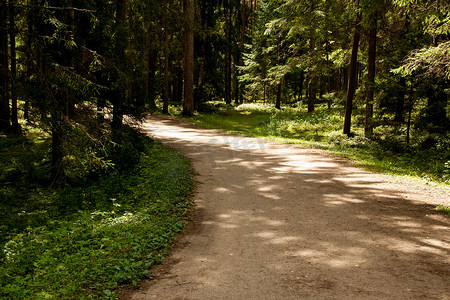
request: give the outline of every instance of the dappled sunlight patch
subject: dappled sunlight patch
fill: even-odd
[[[428,237],[424,239],[423,242],[431,246],[439,247],[443,249],[445,249],[450,248],[450,244],[448,241],[444,241],[436,239],[430,238],[429,239]]]
[[[134,214],[130,212],[125,212],[123,215],[115,217],[116,216],[105,218],[107,219],[102,220],[102,222],[96,226],[96,229],[104,229],[108,227],[124,225],[125,224],[135,224],[141,222],[142,222],[142,217],[138,214]],[[93,217],[99,213],[100,212],[94,212],[92,213]]]
[[[211,225],[226,229],[234,229],[238,227],[239,226],[235,224],[231,221],[227,223],[227,221],[222,222],[212,221],[204,221],[200,223],[204,225]]]
[[[238,165],[249,169],[256,169],[263,166],[267,164],[268,163],[263,162],[253,161],[245,162],[243,161],[238,164]]]
[[[346,195],[338,194],[340,195],[334,194],[325,194],[323,195],[324,199],[324,205],[329,206],[334,206],[352,204],[362,204],[366,202],[366,201],[354,197],[354,196],[350,195]]]
[[[397,252],[409,255],[416,255],[427,254],[435,256],[435,255],[439,255],[443,257],[448,257],[448,250],[450,247],[450,243],[447,241],[428,237],[424,237],[422,232],[418,232],[408,233],[409,234],[415,234],[409,237],[405,236],[404,238],[396,237],[392,237],[384,236],[383,240],[387,248]]]
[[[422,228],[423,226],[421,223],[417,222],[414,221],[410,219],[411,220],[398,220],[393,222],[393,225],[400,227],[417,228]]]
[[[231,215],[227,214],[221,214],[217,216],[220,218],[229,219],[231,218]]]
[[[276,237],[271,239],[270,242],[270,243],[277,244],[287,244],[287,243],[300,240],[300,238],[295,236],[284,236],[282,237]]]
[[[263,192],[268,192],[274,190],[272,189],[277,189],[278,187],[274,185],[265,185],[267,186],[263,186],[257,189],[258,191]]]
[[[271,194],[265,193],[264,196],[266,198],[274,200],[279,200],[283,199],[278,195],[274,194]]]
[[[296,241],[301,240],[301,238],[296,236],[290,236],[292,235],[287,236],[283,236],[283,234],[279,232],[269,231],[265,231],[258,233],[254,234],[254,236],[258,237],[268,242],[269,243],[277,245],[285,244]]]
[[[213,189],[214,192],[223,193],[231,193],[230,189],[223,187],[218,187]]]
[[[363,266],[366,262],[367,250],[363,248],[357,247],[345,247],[337,245],[332,243],[327,243],[325,242],[321,244],[320,249],[307,249],[307,248],[299,250],[285,252],[288,257],[296,257],[305,259],[309,262],[319,264],[323,264],[333,268],[351,268],[357,266]]]
[[[266,239],[270,239],[275,237],[276,235],[276,233],[271,231],[264,231],[266,232],[262,232],[255,234],[255,236]]]
[[[267,225],[272,226],[282,226],[286,225],[286,222],[285,221],[273,220],[266,220],[265,223],[266,221]]]

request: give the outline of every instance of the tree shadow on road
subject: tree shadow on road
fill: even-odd
[[[226,295],[228,289],[247,287],[239,296],[254,298],[260,294],[265,299],[294,299],[311,298],[334,299],[352,298],[369,299],[448,299],[450,295],[450,246],[448,217],[413,199],[429,195],[419,185],[406,187],[396,182],[387,182],[386,178],[357,168],[346,160],[327,155],[322,151],[269,143],[253,138],[241,138],[213,130],[201,129],[169,119],[151,120],[166,131],[159,139],[186,154],[192,159],[200,181],[198,203],[201,219],[197,220],[201,228],[185,238],[194,243],[196,238],[209,240],[197,255],[189,252],[190,256],[184,258],[186,264],[202,265],[192,284],[210,289],[211,294]],[[279,298],[269,297],[275,287]],[[218,238],[225,239],[229,246],[216,242]],[[229,286],[223,282],[223,277],[230,281]]]

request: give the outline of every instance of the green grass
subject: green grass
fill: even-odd
[[[135,137],[140,143],[139,159],[132,168],[110,170],[98,178],[92,178],[79,185],[68,185],[60,189],[49,189],[45,184],[48,172],[48,155],[49,145],[45,136],[32,135],[25,138],[0,138],[2,172],[0,178],[0,299],[113,299],[121,285],[136,285],[138,281],[149,276],[149,267],[162,261],[175,237],[185,224],[186,214],[189,209],[193,183],[188,160],[178,153],[142,136]]]
[[[253,104],[244,104],[234,108],[220,108],[217,113],[210,113],[198,114],[188,121],[204,127],[223,130],[227,132],[269,139],[280,142],[297,144],[329,150],[337,154],[353,159],[362,166],[371,170],[395,174],[412,176],[437,183],[446,185],[450,184],[450,143],[449,136],[432,137],[438,141],[431,147],[422,147],[428,135],[418,132],[414,132],[409,146],[405,144],[405,128],[383,125],[380,121],[375,130],[375,139],[367,139],[363,137],[363,124],[361,115],[356,111],[352,123],[352,131],[356,136],[348,137],[342,133],[343,119],[344,112],[342,107],[333,106],[330,110],[324,105],[318,105],[315,112],[309,113],[303,107],[284,107],[281,111],[275,109],[273,105]]]
[[[450,207],[448,206],[438,206],[437,209],[438,210],[443,212],[449,215],[450,217]]]

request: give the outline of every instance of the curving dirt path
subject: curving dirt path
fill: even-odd
[[[450,299],[450,219],[445,215],[434,211],[429,204],[450,204],[450,190],[407,180],[372,173],[358,168],[347,160],[334,157],[322,151],[269,142],[252,138],[245,138],[184,124],[178,120],[153,115],[142,127],[148,134],[177,149],[192,159],[194,169],[198,172],[197,207],[194,219],[180,239],[171,256],[155,272],[155,279],[144,283],[139,290],[122,293],[121,299],[393,299]]]

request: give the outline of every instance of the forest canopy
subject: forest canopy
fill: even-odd
[[[30,126],[43,131],[51,137],[51,181],[57,183],[74,171],[69,168],[101,169],[108,164],[102,153],[108,143],[120,145],[120,133],[124,120],[138,120],[148,112],[160,109],[167,114],[170,105],[182,105],[183,116],[192,116],[195,111],[203,111],[208,101],[223,101],[227,105],[254,102],[273,103],[278,110],[283,105],[305,105],[310,113],[322,101],[345,109],[343,133],[352,136],[352,119],[361,114],[365,137],[372,138],[376,127],[405,128],[407,144],[413,131],[444,137],[448,136],[449,63],[450,8],[447,1],[367,0],[341,1],[315,0],[300,1],[264,0],[244,0],[210,1],[206,0],[160,1],[119,0],[115,1],[89,1],[77,0],[55,1],[33,0],[14,1],[0,0],[0,130],[7,135],[25,134]]]

